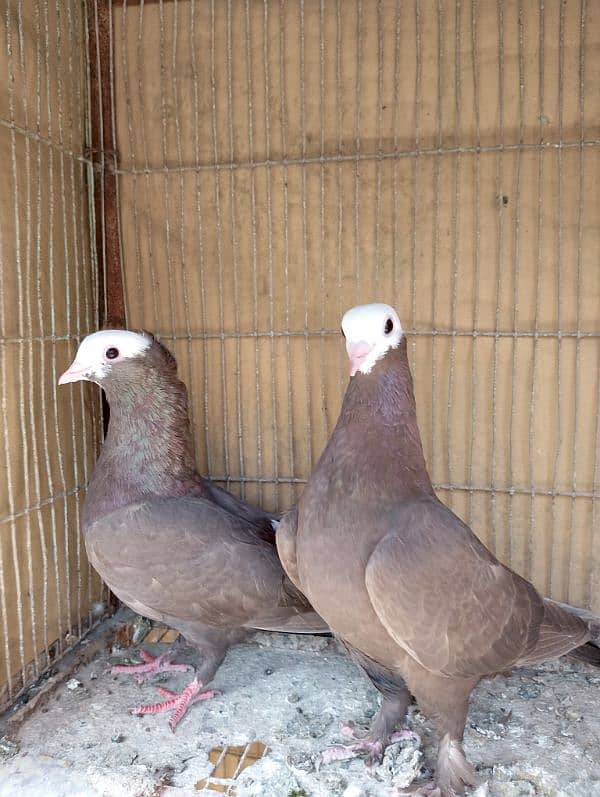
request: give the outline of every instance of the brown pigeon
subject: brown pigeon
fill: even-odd
[[[137,714],[172,709],[172,729],[192,702],[214,695],[201,689],[212,679],[230,645],[239,641],[253,629],[305,632],[326,631],[325,625],[283,571],[276,552],[273,516],[241,501],[197,474],[188,415],[187,389],[178,378],[175,358],[151,335],[122,330],[102,330],[83,339],[74,361],[58,383],[92,380],[104,389],[111,410],[107,435],[86,493],[83,528],[89,560],[115,594],[134,611],[174,627],[199,649],[202,659],[197,677],[179,696],[169,692],[163,704],[135,708]],[[163,671],[189,669],[143,652],[144,664],[113,669],[117,672],[128,672],[141,676]]]
[[[371,761],[379,760],[397,724],[403,720],[412,694],[423,711],[436,721],[440,740],[435,781],[421,787],[421,793],[453,797],[475,782],[474,771],[464,756],[462,741],[470,693],[481,678],[564,654],[600,635],[600,628],[541,596],[530,583],[499,562],[464,523],[436,498],[427,470],[417,423],[412,381],[407,358],[406,342],[397,313],[387,304],[353,307],[341,322],[351,366],[351,377],[336,427],[295,508],[282,519],[276,538],[280,556],[287,572],[383,695],[382,704],[368,735],[349,747],[353,753],[367,752]]]

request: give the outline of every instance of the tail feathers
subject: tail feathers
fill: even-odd
[[[597,667],[600,667],[600,647],[593,643],[588,643],[573,650],[568,654],[569,656]]]
[[[600,617],[588,610],[562,603],[557,602],[550,599],[545,599],[545,603],[554,605],[565,611],[578,617],[587,623],[590,633],[590,641],[594,644],[600,647]]]
[[[573,650],[568,654],[572,657],[600,668],[600,618],[588,610],[553,601],[546,599],[546,603],[555,605],[566,612],[579,618],[587,624],[590,634],[590,638],[588,643]]]
[[[564,655],[586,644],[591,638],[589,622],[569,607],[544,599],[544,616],[540,627],[540,631],[534,647],[530,650],[519,660],[518,665],[528,665],[540,663],[548,659]]]
[[[329,627],[321,617],[314,611],[308,611],[301,614],[292,614],[286,618],[261,618],[247,627],[257,630],[297,634],[330,634],[331,632]]]

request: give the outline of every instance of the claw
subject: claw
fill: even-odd
[[[130,713],[140,715],[159,713],[165,711],[171,711],[171,717],[169,719],[169,726],[173,733],[177,725],[181,720],[190,706],[199,701],[209,699],[219,694],[218,690],[209,690],[202,692],[202,684],[195,677],[180,694],[158,686],[158,692],[168,699],[160,703],[147,705],[139,705],[131,709]]]
[[[125,674],[134,675],[139,684],[152,675],[164,672],[186,672],[193,669],[190,665],[184,664],[175,664],[170,662],[168,653],[155,657],[141,649],[139,652],[144,663],[135,665],[115,665],[110,669],[111,674]]]
[[[347,760],[367,753],[365,763],[369,768],[381,763],[385,749],[390,744],[406,740],[414,741],[420,745],[421,741],[419,735],[407,728],[393,733],[388,740],[376,739],[370,739],[368,732],[359,731],[352,722],[344,724],[340,728],[341,733],[344,737],[356,740],[352,743],[347,745],[334,745],[327,748],[321,753],[321,764],[326,765],[334,761]]]

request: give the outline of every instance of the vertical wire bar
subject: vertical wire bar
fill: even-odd
[[[337,153],[341,155],[343,151],[343,108],[341,84],[342,80],[342,35],[341,0],[336,0],[336,85],[335,89],[336,97],[337,125]],[[344,209],[343,204],[344,200],[343,183],[343,164],[340,160],[337,167],[337,185],[338,203],[337,226],[337,258],[338,280],[338,318],[341,323],[343,308],[342,300],[343,292],[343,269],[342,265],[343,257]],[[341,348],[339,361],[340,367],[340,384],[343,384],[345,372],[345,361]]]
[[[164,226],[168,281],[168,305],[170,312],[170,326],[172,335],[175,336],[176,330],[176,316],[175,297],[176,289],[173,276],[174,270],[172,258],[172,246],[171,219],[170,215],[173,207],[169,175],[166,170],[169,162],[168,140],[169,142],[168,121],[169,115],[167,110],[165,94],[170,81],[167,72],[167,39],[165,31],[165,7],[164,0],[159,0],[160,39],[159,50],[160,76],[160,103],[161,125],[161,145],[163,164],[165,168],[164,181],[164,199],[165,215]]]
[[[357,41],[356,58],[356,81],[355,104],[355,155],[359,156],[361,151],[360,127],[361,123],[361,81],[362,59],[362,0],[356,0],[356,37]],[[358,305],[360,299],[360,280],[361,274],[360,251],[360,160],[358,156],[355,161],[354,208],[355,265],[355,300]]]
[[[140,102],[140,123],[133,136],[139,135],[142,151],[142,158],[145,169],[149,171],[150,163],[144,97],[144,80],[145,82],[143,45],[144,39],[144,3],[139,4],[136,56],[136,67],[137,89]],[[145,234],[148,250],[148,263],[152,285],[158,285],[158,277],[154,254],[151,201],[154,195],[153,184],[153,178],[147,171],[145,177],[145,203],[146,229]],[[154,324],[158,325],[160,316],[158,291],[151,290],[153,304]],[[132,138],[132,152],[134,144],[134,138]],[[127,111],[128,115],[130,111],[128,102]],[[124,27],[126,20],[122,20]]]
[[[564,98],[564,4],[560,3],[559,16],[558,109],[559,144],[558,153],[559,170],[558,189],[558,216],[556,230],[557,263],[556,268],[557,300],[557,325],[558,329],[557,348],[557,431],[558,437],[553,466],[553,491],[559,488],[559,468],[563,437],[563,417],[562,384],[563,349],[561,336],[563,313],[561,267],[563,256],[562,219],[563,176],[562,158]],[[556,495],[551,497],[550,557],[552,561],[556,534]],[[541,266],[542,256],[540,242],[540,233],[538,229],[538,277]],[[550,594],[554,595],[552,588],[553,568],[550,567],[550,578],[546,587],[550,587]],[[543,136],[542,119],[543,110],[540,106],[540,142]],[[532,437],[530,432],[530,451],[534,450]],[[540,13],[541,15],[544,1],[540,0]],[[543,189],[540,181],[540,203]],[[569,545],[569,558],[572,551]],[[542,158],[541,151],[538,158]],[[530,480],[533,488],[533,479]],[[533,548],[533,539],[530,544]],[[532,494],[532,505],[534,499]]]
[[[92,99],[91,106],[93,140],[92,145],[93,156],[98,165],[94,187],[96,202],[96,244],[101,256],[102,277],[100,287],[103,322],[123,326],[126,322],[121,261],[118,209],[118,190],[116,172],[117,163],[112,112],[112,65],[111,4],[95,0],[88,7],[90,36],[89,41],[90,60],[89,64]]]
[[[519,302],[520,243],[521,150],[517,149],[516,156],[515,217],[513,250],[514,274],[513,299],[513,332],[517,333]],[[523,33],[523,16],[524,12],[522,0],[518,2],[518,59],[519,81],[519,145],[524,144],[524,122],[525,104],[524,91],[525,69]],[[516,375],[518,368],[518,336],[514,335],[512,345],[511,391],[508,451],[509,486],[514,487],[513,462],[513,434],[515,417]],[[513,512],[514,496],[509,494],[508,501],[508,559],[510,564],[514,563],[513,534]],[[538,217],[538,235],[540,235],[542,222],[541,189],[543,178],[543,161],[539,164]],[[535,402],[535,355],[537,342],[534,337],[534,361],[531,397]],[[530,528],[532,534],[535,527],[535,506],[532,501]],[[535,323],[537,331],[538,317],[538,296],[539,292],[536,287],[536,300]],[[532,464],[531,476],[532,496],[535,476]],[[530,433],[533,433],[533,424],[530,424]]]
[[[292,370],[291,363],[290,326],[289,262],[289,205],[288,182],[288,168],[286,164],[284,168],[283,185],[284,241],[284,278],[285,312],[286,347],[288,402],[288,434],[290,457],[290,471],[293,477],[297,477],[295,444],[293,432]],[[280,114],[282,158],[285,162],[288,156],[287,109],[285,90],[287,74],[286,65],[285,0],[280,0],[280,26],[279,31],[280,53]]]
[[[79,341],[81,334],[82,307],[87,316],[87,292],[82,282],[82,276],[87,269],[82,244],[84,227],[78,225],[77,214],[77,174],[80,169],[72,156],[69,160],[69,169],[71,201],[71,216],[70,221],[73,238],[75,314],[75,335]],[[82,637],[82,621],[83,612],[82,603],[81,521],[80,500],[78,496],[75,500],[76,521],[75,540],[76,595],[75,604],[76,608],[77,638]],[[79,485],[82,473],[84,485],[88,483],[87,460],[87,433],[81,435],[80,450],[75,454],[74,469],[75,484]],[[67,62],[69,83],[74,89],[72,101],[76,108],[84,108],[81,93],[81,72],[76,77],[73,62],[73,47],[69,46],[67,50]],[[69,122],[69,147],[75,153],[81,145],[80,139],[76,139],[75,130],[78,135],[84,132],[81,125],[74,129],[74,121],[71,115]],[[73,7],[67,3],[68,42],[73,42],[77,40],[73,17]],[[81,418],[85,424],[86,413],[81,386],[76,387],[76,396]],[[78,30],[80,42],[83,31]]]
[[[577,446],[581,432],[580,408],[581,400],[580,392],[581,356],[580,336],[581,326],[581,291],[583,228],[582,220],[583,212],[583,151],[582,142],[584,137],[585,109],[585,31],[586,11],[585,0],[581,0],[580,10],[579,71],[579,115],[579,194],[577,228],[576,283],[576,328],[577,336],[575,340],[575,390],[573,443],[571,457],[573,498],[570,503],[569,553],[568,557],[569,567],[569,574],[566,597],[568,602],[573,599],[572,589],[575,579],[573,557],[573,534],[575,515],[575,495],[577,491]],[[559,151],[559,174],[562,181],[562,145]],[[560,39],[561,52],[563,52],[564,27]],[[562,115],[561,117],[560,144],[563,145]],[[587,605],[591,604],[591,594],[587,594]],[[559,67],[560,78],[562,83],[563,70]],[[559,347],[561,328],[559,324]],[[561,4],[561,15],[565,13]]]
[[[125,271],[122,266],[123,260],[123,239],[120,220],[120,184],[117,174],[119,165],[116,111],[115,80],[115,60],[113,6],[111,1],[108,9],[107,44],[104,59],[107,63],[107,89],[106,102],[108,106],[106,116],[108,120],[108,136],[112,146],[112,156],[108,166],[111,191],[110,202],[108,206],[109,215],[107,221],[110,232],[111,245],[110,250],[111,260],[108,271],[109,281],[107,288],[107,304],[110,314],[110,323],[126,327],[128,315],[126,296]]]
[[[496,525],[496,507],[497,463],[496,459],[497,447],[497,382],[499,351],[499,338],[500,300],[503,282],[504,262],[504,206],[502,200],[504,185],[504,158],[503,154],[504,136],[504,0],[500,0],[497,7],[498,13],[498,31],[499,35],[498,46],[499,124],[500,143],[501,148],[497,156],[498,162],[496,198],[499,204],[498,221],[498,250],[496,292],[496,305],[494,326],[495,330],[493,349],[492,384],[492,420],[491,461],[491,487],[490,508],[492,535],[489,541],[489,546],[494,553],[498,549],[498,539]]]
[[[325,294],[325,265],[326,227],[325,218],[326,196],[325,186],[326,168],[325,164],[321,164],[320,171],[320,205],[319,209],[320,231],[320,296],[321,300],[320,325],[321,329],[325,329],[326,323]],[[324,0],[320,0],[319,11],[319,78],[320,157],[325,158],[325,48],[324,35],[325,15]],[[325,343],[324,336],[320,336],[319,344],[320,353],[321,406],[323,410],[327,405],[325,382],[326,367],[325,362]],[[326,422],[326,435],[330,431]]]
[[[195,162],[200,164],[200,141],[199,137],[200,121],[199,98],[198,94],[199,76],[196,42],[196,0],[191,0],[190,9],[190,46],[193,87],[194,143]],[[204,227],[202,208],[202,189],[200,172],[196,170],[195,177],[196,211],[196,223],[198,239],[200,297],[202,316],[203,330],[206,334],[206,285],[205,262]],[[209,473],[213,472],[213,463],[211,442],[209,433],[208,376],[208,341],[205,334],[202,336],[203,354],[203,369],[204,391],[203,401],[204,409],[204,433],[207,469]]]
[[[479,297],[480,283],[480,255],[481,233],[480,203],[481,193],[481,176],[480,155],[478,152],[475,156],[475,181],[474,204],[475,237],[474,256],[474,280],[472,313],[474,334],[478,331],[480,326]],[[473,76],[474,111],[476,128],[476,146],[481,147],[481,133],[479,91],[478,27],[478,13],[477,0],[471,0],[471,41]],[[474,470],[475,442],[478,438],[478,403],[477,390],[478,384],[477,373],[478,369],[477,352],[477,338],[475,334],[472,341],[471,378],[472,392],[472,423],[469,462],[468,484],[473,487],[474,481]],[[468,507],[468,524],[472,526],[473,518],[473,502],[474,492],[470,489]]]
[[[596,427],[594,436],[595,444],[594,462],[592,482],[591,515],[591,565],[588,585],[587,606],[597,605],[600,589],[600,562],[599,547],[597,543],[598,531],[598,495],[600,491],[600,375],[597,380],[596,419]],[[597,374],[600,374],[600,349],[597,358]]]
[[[92,139],[91,144],[92,158],[96,163],[93,191],[95,202],[95,217],[96,249],[99,268],[98,289],[99,316],[103,319],[107,319],[107,307],[105,289],[107,278],[106,270],[107,256],[105,217],[105,127],[103,101],[103,78],[101,49],[100,14],[97,0],[88,0],[89,26],[89,61],[91,92],[91,123]],[[102,20],[103,33],[105,28],[105,19],[103,15]]]
[[[450,326],[453,332],[456,328],[456,316],[458,281],[458,258],[460,215],[460,198],[461,156],[459,152],[454,155],[454,192],[452,214],[452,266],[451,313]],[[454,385],[456,358],[456,338],[453,334],[450,341],[450,355],[448,385],[447,423],[447,460],[448,482],[451,486],[454,482],[454,474],[452,430],[452,410],[454,402]],[[460,139],[461,97],[461,0],[456,0],[455,11],[455,56],[454,60],[455,76],[455,135],[457,145]]]
[[[25,137],[25,230],[26,234],[25,249],[25,272],[24,276],[25,292],[25,313],[29,335],[28,350],[28,371],[30,431],[31,437],[33,491],[36,503],[40,504],[42,498],[41,491],[40,460],[38,449],[35,403],[36,393],[34,389],[35,384],[40,381],[41,404],[45,407],[45,373],[44,352],[45,342],[40,342],[42,379],[39,381],[34,365],[33,334],[32,285],[33,284],[32,239],[33,226],[32,217],[32,199],[31,144],[29,138]],[[41,508],[35,511],[42,563],[41,629],[45,662],[49,660],[48,617],[48,558]],[[58,558],[55,554],[56,591],[59,638],[62,642],[62,616],[60,586],[60,580],[58,576]],[[54,495],[49,464],[48,439],[45,433],[45,414],[41,412],[46,456],[45,458],[49,480],[49,495]],[[50,506],[52,541],[56,542],[56,526],[54,508],[54,501]],[[26,129],[30,128],[29,108],[27,102],[24,107],[24,125]],[[21,6],[23,2],[19,0],[18,9],[18,25],[22,24],[23,18]],[[38,170],[38,188],[42,171]],[[43,338],[43,327],[40,323],[40,334]],[[23,40],[22,32],[19,32],[19,41]]]
[[[56,303],[56,288],[55,271],[54,226],[55,218],[58,213],[56,209],[54,171],[54,153],[50,149],[49,156],[49,172],[48,179],[49,189],[48,236],[48,279],[47,284],[50,290],[50,333],[53,337],[57,334]],[[51,401],[55,424],[55,446],[59,475],[59,485],[64,494],[67,490],[67,482],[63,452],[63,443],[60,433],[58,387],[58,364],[56,360],[56,347],[52,345],[51,352],[52,394]],[[45,36],[44,46],[46,79],[46,110],[49,129],[52,131],[53,120],[51,94],[51,82],[52,72],[50,64],[49,1],[45,0],[43,7],[43,17]],[[55,572],[57,596],[57,602],[60,601],[60,590],[58,564],[58,540],[53,538],[53,553],[55,564]],[[63,533],[66,544],[69,527],[68,502],[65,496],[63,507]],[[59,651],[63,649],[62,627],[59,623],[60,634]],[[62,111],[59,107],[57,115],[59,131],[61,124],[58,114]],[[67,309],[67,325],[71,319]],[[70,295],[68,291],[66,299],[69,305]],[[68,627],[71,631],[71,621],[69,617]]]
[[[9,425],[7,390],[6,339],[5,285],[4,275],[8,273],[7,262],[4,251],[4,238],[3,221],[0,216],[0,387],[0,406],[2,413],[2,427],[4,442],[4,460],[8,477],[6,481],[8,507],[11,518],[9,531],[13,553],[16,549],[16,524],[14,518],[15,505],[11,475],[12,474],[8,431]],[[9,645],[9,631],[6,581],[4,555],[4,546],[0,544],[0,603],[2,623],[2,629],[7,690],[9,701],[13,696],[13,671],[11,649]],[[15,584],[17,626],[19,630],[18,650],[22,671],[25,665],[23,645],[23,628],[21,589],[19,573],[15,570],[17,577]]]
[[[420,177],[420,159],[418,155],[412,159],[412,183],[413,203],[411,223],[411,297],[412,327],[416,330],[417,316],[416,288],[417,276],[417,223],[419,207]],[[419,152],[421,141],[422,72],[422,45],[420,0],[415,0],[415,55],[416,59],[415,80],[415,150]],[[411,348],[412,356],[412,371],[416,373],[416,335],[413,335]]]
[[[72,290],[71,263],[76,258],[70,253],[69,238],[69,220],[66,202],[67,183],[65,157],[61,150],[59,158],[59,171],[61,196],[65,278],[66,308],[66,330],[69,336],[72,332]],[[73,641],[70,550],[71,546],[71,525],[69,517],[69,501],[64,498],[64,514],[65,518],[64,533],[65,577],[65,600],[67,616],[67,630],[69,642]],[[64,93],[63,80],[63,52],[61,30],[62,19],[60,11],[61,5],[60,0],[56,0],[56,13],[58,37],[56,44],[58,65],[57,76],[57,112],[59,145],[64,148],[64,120],[63,97]],[[73,390],[68,390],[71,424],[71,447],[75,484],[79,484],[79,476],[77,444],[77,432],[75,418],[75,399]],[[75,500],[75,529],[79,530],[79,502]],[[70,45],[66,44],[66,49],[70,50]],[[57,602],[59,589],[57,584]],[[47,437],[43,436],[46,444]],[[58,572],[57,562],[55,566]]]
[[[271,429],[273,452],[273,477],[275,481],[275,511],[279,513],[280,505],[278,422],[278,408],[275,373],[276,367],[274,338],[271,333],[270,340],[271,401],[272,425]],[[271,161],[270,126],[270,78],[268,41],[269,31],[269,0],[263,0],[263,61],[265,124],[265,157],[267,161]],[[273,229],[272,206],[272,167],[267,165],[266,186],[267,220],[267,258],[269,293],[269,329],[272,334],[274,330],[274,296],[273,273]]]
[[[308,378],[310,374],[310,360],[308,330],[308,282],[309,278],[308,267],[308,234],[306,184],[306,175],[307,167],[304,163],[301,167],[302,189],[302,225],[303,247],[304,315],[304,333],[305,367]],[[301,116],[301,156],[304,161],[306,157],[306,105],[305,88],[306,84],[305,65],[305,33],[304,0],[300,0],[300,46]],[[312,403],[310,379],[307,379],[307,451],[309,467],[312,468],[313,461],[312,408]]]
[[[194,359],[192,355],[192,341],[191,336],[189,290],[185,252],[185,194],[184,187],[185,175],[183,171],[183,156],[180,117],[179,90],[177,60],[179,36],[179,1],[175,0],[173,4],[173,38],[172,71],[173,95],[176,154],[179,167],[179,253],[181,268],[181,285],[184,308],[184,322],[187,339],[187,351],[189,380],[190,386],[194,385]],[[196,429],[195,414],[195,402],[190,400],[188,404],[191,427],[195,434]]]
[[[22,234],[20,213],[21,205],[20,191],[18,178],[16,133],[13,127],[10,132],[11,142],[11,161],[14,191],[14,213],[15,261],[17,281],[17,313],[19,337],[25,339],[25,331],[23,277],[24,272],[21,239]],[[19,402],[19,418],[22,446],[22,459],[24,483],[24,500],[27,507],[31,505],[30,489],[29,448],[27,417],[25,411],[25,395],[23,375],[25,370],[23,346],[18,344],[18,373],[22,375],[18,380]],[[25,545],[27,573],[31,639],[34,657],[33,662],[35,676],[39,671],[36,613],[32,555],[32,533],[30,511],[24,514],[25,530]],[[23,598],[20,587],[19,560],[19,540],[15,526],[12,539],[13,549],[13,563],[17,588],[17,610],[19,614],[19,641],[22,654],[22,678],[26,680],[26,665],[24,654]],[[15,105],[14,92],[15,80],[13,60],[11,1],[6,4],[6,43],[8,66],[8,82],[9,112],[11,122],[15,122]],[[7,448],[7,467],[10,454]],[[14,512],[14,504],[9,511]],[[10,466],[7,472],[12,473]]]
[[[393,145],[394,154],[398,152],[399,137],[398,122],[400,101],[399,94],[399,77],[401,20],[401,0],[396,0],[395,9],[394,34],[393,101],[392,113]],[[399,220],[398,193],[398,158],[394,157],[392,164],[392,210],[393,214],[392,235],[393,269],[392,282],[393,304],[397,305],[399,301],[399,233],[398,224]],[[411,329],[415,327],[414,313],[411,318]],[[414,293],[414,282],[411,288],[411,299]],[[411,312],[413,308],[413,301],[411,301]]]
[[[431,404],[431,469],[435,480],[435,467],[438,455],[437,442],[437,430],[436,409],[438,397],[437,388],[437,338],[435,334],[437,327],[437,280],[439,261],[439,232],[440,210],[440,156],[434,156],[433,190],[434,194],[434,234],[432,268],[433,269],[431,302],[432,314],[432,327],[434,334],[432,338],[432,381]],[[438,39],[437,105],[436,134],[436,146],[441,149],[443,138],[442,99],[442,80],[444,61],[444,37],[442,0],[438,0],[437,7]]]
[[[220,332],[224,335],[224,315],[223,292],[224,284],[222,246],[222,226],[220,186],[220,176],[217,167],[219,160],[218,129],[216,103],[216,61],[215,38],[215,0],[211,0],[210,7],[210,52],[211,72],[210,76],[211,84],[211,105],[214,165],[216,228],[219,298]],[[223,412],[223,419],[224,459],[225,475],[228,479],[231,475],[229,456],[229,436],[227,420],[227,412]],[[221,351],[220,349],[223,404],[226,409],[229,405],[228,398],[224,339],[221,339]],[[205,401],[208,401],[208,392],[205,396]]]
[[[95,196],[95,186],[97,178],[94,172],[93,146],[95,137],[98,133],[94,129],[94,104],[97,100],[97,81],[94,77],[95,64],[94,33],[92,25],[95,18],[90,4],[91,0],[84,0],[82,24],[84,39],[84,60],[86,80],[85,87],[85,110],[84,119],[85,135],[84,140],[85,152],[91,153],[90,162],[86,169],[85,178],[88,199],[86,215],[81,202],[81,228],[85,229],[86,220],[89,231],[89,243],[90,286],[92,291],[92,300],[93,311],[87,304],[87,321],[94,321],[93,327],[98,329],[100,318],[101,297],[100,290],[100,272],[101,268],[97,246],[98,234],[96,227],[99,221],[96,216],[97,203],[102,200]],[[98,451],[103,423],[103,410],[102,399],[99,395],[97,400],[98,424],[96,420],[96,413],[92,413],[92,427],[94,443],[94,455]],[[92,585],[94,577],[90,561],[86,558],[87,605],[91,608],[92,602]],[[110,600],[110,593],[101,580],[99,580],[101,595],[106,594],[107,604]],[[83,381],[80,385],[80,394],[85,405]]]
[[[382,144],[383,66],[383,49],[384,45],[383,34],[382,5],[381,0],[377,0],[377,115],[376,130],[378,155],[381,156],[383,148]],[[376,176],[375,228],[375,253],[374,276],[376,288],[379,292],[380,276],[380,262],[381,258],[380,245],[381,205],[381,196],[382,170],[380,156],[375,162]]]
[[[128,41],[129,13],[127,0],[124,1],[121,7],[121,33],[120,42],[122,95],[124,100],[124,107],[121,113],[128,138],[128,156],[133,174],[128,177],[132,182],[130,213],[132,218],[134,236],[135,270],[135,294],[137,298],[137,310],[138,318],[143,324],[145,319],[144,304],[144,281],[142,277],[142,261],[138,204],[138,182],[139,178],[137,156],[135,148],[135,138],[133,129],[131,103],[132,91],[129,76],[129,46]],[[128,300],[132,292],[127,290]],[[143,104],[141,104],[142,109],[141,113],[143,117]],[[143,119],[140,127],[143,127]],[[140,136],[144,134],[140,130]]]
[[[240,334],[239,307],[240,303],[239,292],[239,275],[237,231],[238,225],[236,202],[235,170],[230,170],[229,176],[230,190],[231,233],[233,278],[235,341],[236,375],[236,405],[238,450],[240,474],[243,480],[246,471],[243,438],[241,345]],[[231,0],[227,1],[227,108],[229,143],[229,158],[232,164],[235,160],[235,148],[233,106],[233,75],[232,52],[232,15]],[[242,497],[245,497],[246,484],[242,481],[239,487]],[[246,39],[246,59],[251,46]],[[248,112],[250,113],[251,101],[249,96],[248,101]],[[250,169],[250,179],[253,180],[254,170]],[[251,225],[255,223],[254,213],[252,213]],[[246,14],[246,32],[248,24],[248,18]],[[256,373],[256,383],[258,386],[258,373]],[[248,160],[253,161],[251,152]],[[258,477],[263,476],[259,470]],[[247,91],[251,90],[247,83]],[[256,331],[256,317],[254,327]],[[252,123],[249,118],[250,128]]]
[[[538,372],[538,338],[533,336],[533,351],[529,427],[529,456],[531,496],[530,507],[530,523],[526,553],[525,574],[528,579],[531,575],[531,566],[535,541],[536,526],[534,484],[536,480],[535,461],[535,420],[536,392]],[[538,155],[537,247],[537,254],[535,268],[535,282],[536,288],[534,318],[534,331],[536,335],[539,330],[541,266],[543,250],[542,236],[543,222],[543,201],[544,155],[541,149]],[[544,0],[539,1],[539,50],[538,73],[539,113],[538,112],[540,144],[543,139],[544,88]],[[560,410],[561,405],[559,376],[558,383],[559,392],[558,399],[559,413],[558,424],[560,441],[562,434],[561,430],[562,422]],[[551,538],[553,538],[555,519],[555,497],[552,497],[552,505]],[[512,411],[510,444],[511,462],[511,486],[514,481],[512,477]],[[555,479],[557,471],[560,449],[560,444],[557,449],[555,461]],[[560,274],[558,274],[559,298],[558,318],[560,328]],[[515,381],[515,370],[513,367],[513,397],[516,388]],[[560,208],[561,194],[561,186],[559,180],[559,189],[558,202]],[[559,341],[558,366],[560,374],[560,343]],[[518,298],[515,294],[515,319]],[[558,253],[560,258],[560,228]],[[517,345],[514,341],[513,348]]]

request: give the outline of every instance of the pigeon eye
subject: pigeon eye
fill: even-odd
[[[119,351],[116,347],[111,347],[106,350],[105,355],[106,359],[112,360],[116,359],[119,355]]]
[[[385,334],[388,335],[392,332],[393,328],[394,328],[393,321],[390,317],[386,321],[384,329]]]

